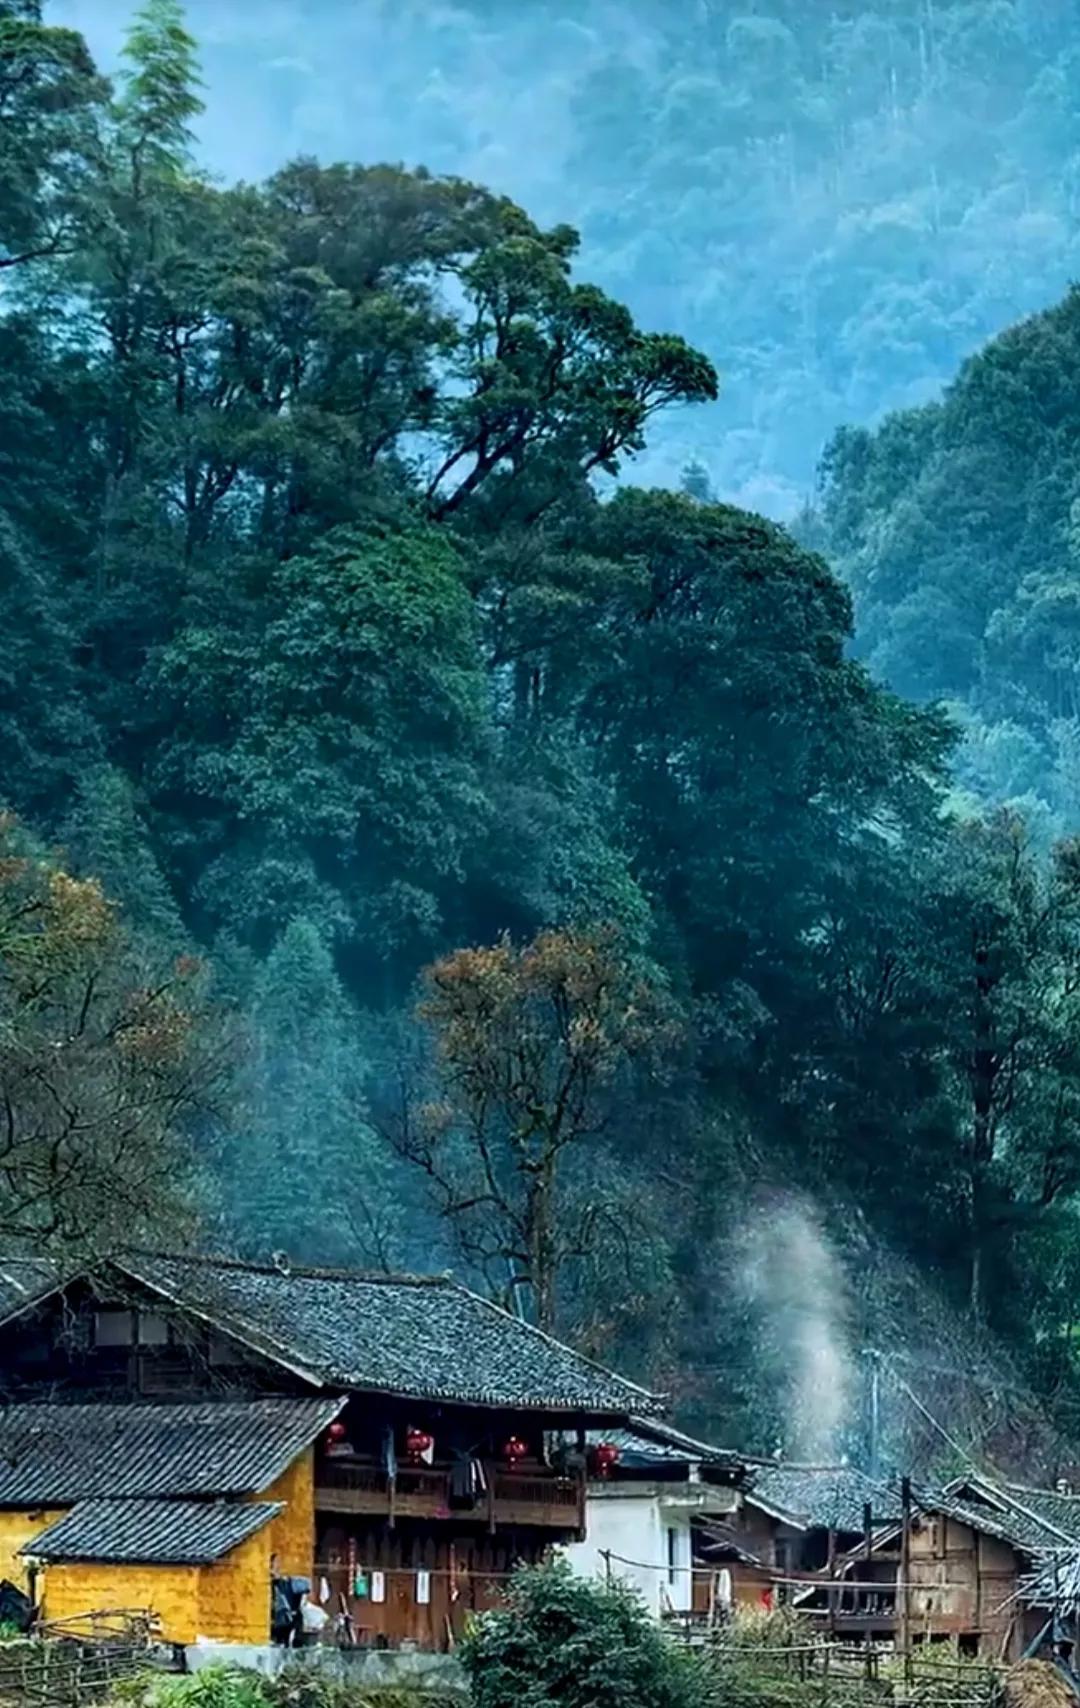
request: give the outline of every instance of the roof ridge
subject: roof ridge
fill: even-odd
[[[866,1481],[874,1481],[868,1474],[856,1466],[844,1463],[783,1460],[746,1456],[746,1462],[758,1468],[782,1471],[846,1473],[855,1475]]]
[[[143,1247],[130,1247],[113,1259],[122,1267],[126,1257],[143,1258],[195,1267],[221,1269],[282,1277],[358,1281],[398,1285],[463,1287],[449,1271],[426,1273],[355,1269],[339,1266],[310,1265],[287,1260],[287,1266],[264,1259],[246,1259],[235,1255],[204,1252],[175,1252]]]
[[[1053,1499],[1080,1504],[1080,1493],[1072,1489],[1062,1490],[1042,1485],[1034,1485],[1010,1481],[1000,1485],[1011,1493],[1045,1496],[1051,1496]]]

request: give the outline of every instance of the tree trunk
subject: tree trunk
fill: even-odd
[[[530,1194],[531,1201],[529,1214],[532,1281],[536,1326],[549,1333],[554,1332],[556,1267],[554,1213],[555,1166],[553,1158],[546,1158],[539,1167]]]

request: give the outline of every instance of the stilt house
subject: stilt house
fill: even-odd
[[[448,1279],[372,1276],[202,1258],[146,1255],[62,1277],[32,1262],[0,1264],[0,1575],[29,1584],[48,1619],[69,1619],[102,1608],[152,1610],[168,1640],[269,1641],[273,1583],[301,1578],[347,1641],[446,1648],[469,1610],[490,1605],[514,1565],[584,1536],[586,1441],[660,1411],[656,1397],[592,1363]]]

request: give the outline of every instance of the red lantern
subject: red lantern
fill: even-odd
[[[420,1464],[431,1450],[434,1444],[433,1437],[425,1431],[417,1428],[410,1428],[406,1435],[406,1451],[409,1461],[414,1464]]]
[[[599,1478],[606,1479],[610,1476],[612,1470],[618,1464],[620,1456],[619,1448],[612,1443],[601,1443],[595,1448],[594,1459],[595,1468]]]
[[[339,1443],[345,1440],[347,1432],[345,1424],[339,1420],[330,1424],[327,1432],[328,1440],[332,1443]]]
[[[518,1465],[528,1454],[528,1444],[520,1437],[512,1436],[505,1443],[503,1449],[504,1458],[511,1465]]]

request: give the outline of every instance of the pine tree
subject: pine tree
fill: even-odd
[[[116,767],[103,764],[90,767],[77,779],[75,803],[64,827],[64,839],[79,870],[96,873],[108,894],[123,905],[127,919],[141,934],[165,947],[185,948],[186,936],[178,906],[157,860],[129,777]]]
[[[295,1258],[372,1266],[388,1262],[396,1245],[397,1211],[390,1178],[395,1166],[365,1122],[362,1086],[365,1068],[359,1016],[345,993],[326,942],[310,920],[295,919],[257,972],[251,999],[252,1046],[248,1072],[248,1128],[228,1164],[225,1214],[238,1244],[260,1256],[282,1248]]]

